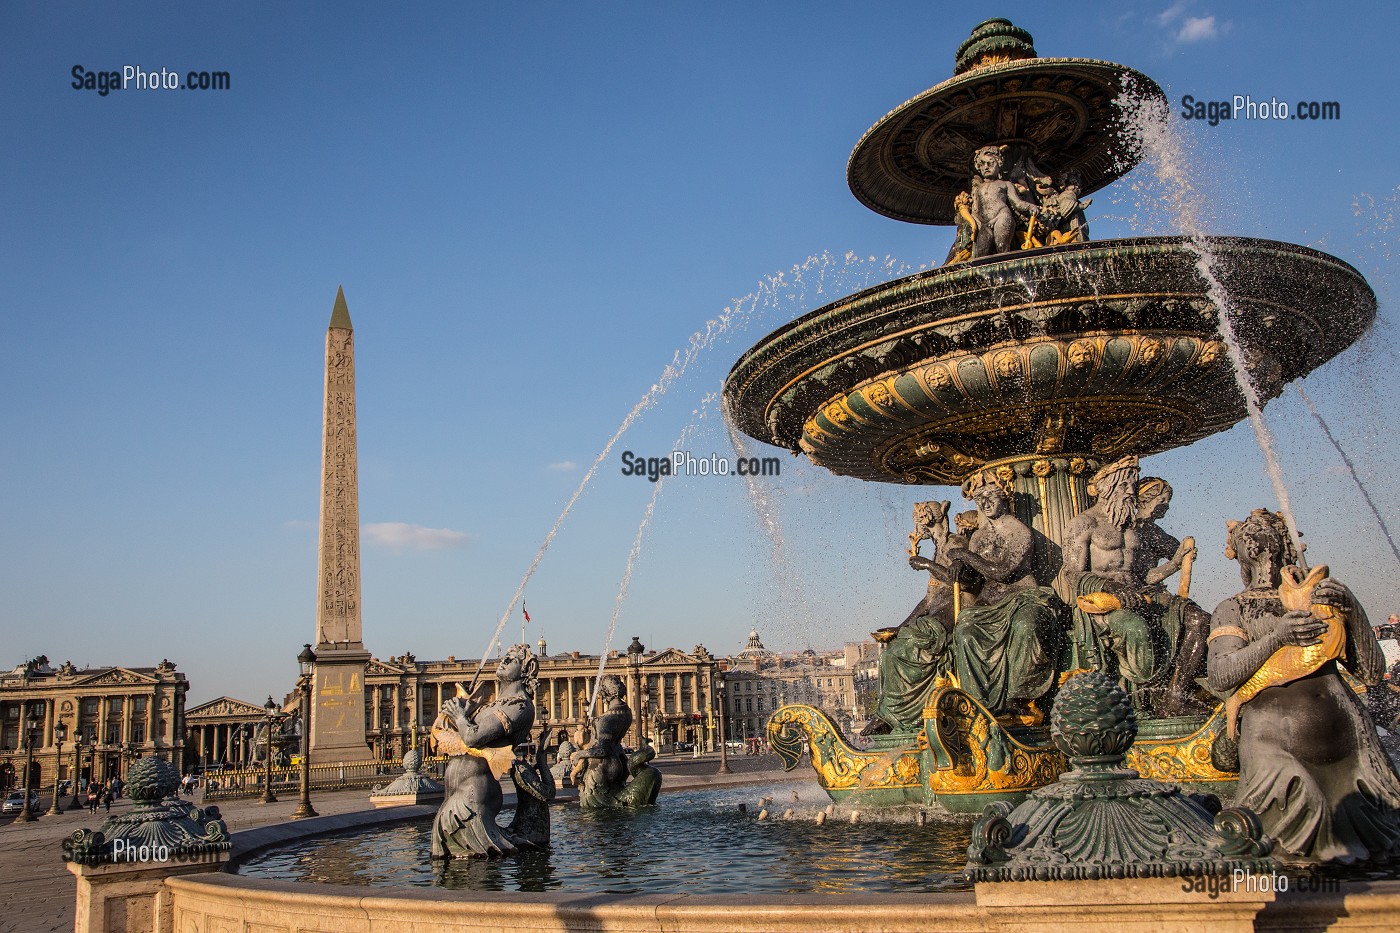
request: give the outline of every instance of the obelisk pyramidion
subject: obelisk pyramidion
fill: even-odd
[[[317,598],[316,655],[309,752],[313,763],[366,760],[372,757],[366,744],[364,674],[370,655],[364,648],[361,623],[359,537],[353,329],[343,293],[339,288],[326,335],[325,380]]]

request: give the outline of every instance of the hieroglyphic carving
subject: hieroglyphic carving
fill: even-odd
[[[334,325],[327,330],[322,475],[322,495],[319,550],[317,644],[347,643],[357,646],[362,642],[360,607],[359,542],[353,330]]]

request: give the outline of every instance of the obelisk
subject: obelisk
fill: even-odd
[[[315,678],[312,699],[310,751],[312,763],[367,760],[373,757],[366,743],[364,673],[370,654],[364,648],[361,626],[359,536],[353,328],[343,293],[339,288],[326,335],[321,498],[319,531]]]

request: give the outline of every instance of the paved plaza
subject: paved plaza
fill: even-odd
[[[77,882],[61,861],[61,842],[68,834],[83,827],[96,829],[107,816],[101,808],[95,816],[83,810],[56,816],[41,816],[30,824],[16,824],[8,814],[0,824],[0,933],[48,933],[52,931],[72,931]],[[717,775],[718,755],[707,755],[700,758],[662,756],[655,761],[666,777],[663,792],[698,786],[739,785],[810,776],[810,769],[799,769],[788,775],[781,773],[779,760],[773,755],[750,756],[740,754],[729,757],[732,775]],[[298,803],[295,795],[284,795],[277,803],[264,805],[253,799],[219,801],[219,808],[231,833],[289,820]],[[370,809],[365,789],[315,794],[313,804],[320,815],[329,816]],[[114,801],[113,814],[131,808],[131,800]]]

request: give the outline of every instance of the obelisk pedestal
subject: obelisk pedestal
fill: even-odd
[[[312,763],[363,761],[373,758],[366,741],[364,674],[370,655],[363,646],[360,606],[360,573],[353,331],[342,289],[338,291],[326,338],[325,389],[318,578],[316,657],[310,728],[310,758]]]

